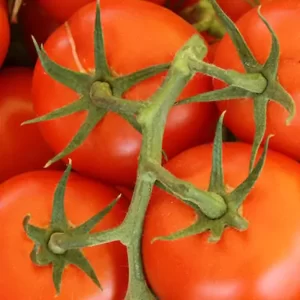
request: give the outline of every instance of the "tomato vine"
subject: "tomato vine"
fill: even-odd
[[[240,209],[246,197],[254,185],[263,167],[267,153],[269,137],[264,146],[264,151],[260,158],[255,159],[265,133],[267,103],[272,99],[284,107],[290,115],[287,121],[291,121],[295,113],[294,101],[277,80],[279,46],[275,33],[258,10],[261,19],[267,27],[272,37],[272,48],[266,63],[262,65],[257,62],[235,25],[218,6],[215,0],[209,0],[224,24],[238,51],[246,72],[242,74],[234,71],[222,69],[202,61],[207,53],[206,45],[198,35],[193,36],[177,53],[171,65],[163,65],[151,67],[124,77],[114,77],[109,68],[105,54],[101,25],[99,1],[97,5],[95,27],[95,74],[91,76],[87,74],[72,71],[62,67],[50,60],[44,50],[36,45],[40,60],[46,72],[56,80],[72,89],[82,96],[79,100],[69,105],[25,123],[32,123],[47,121],[83,110],[88,110],[88,116],[85,122],[68,146],[47,164],[47,166],[72,152],[79,146],[107,112],[112,111],[121,115],[143,135],[136,183],[132,200],[126,218],[120,226],[106,231],[94,233],[88,233],[113,206],[117,200],[79,228],[69,228],[64,209],[64,192],[67,179],[71,169],[70,162],[56,190],[54,197],[52,220],[47,230],[31,225],[27,216],[24,223],[27,234],[35,243],[31,259],[38,265],[52,264],[54,283],[59,293],[61,282],[61,276],[66,265],[72,263],[79,267],[98,285],[100,284],[94,274],[92,267],[80,252],[81,248],[94,246],[118,240],[127,247],[129,266],[129,283],[126,299],[155,299],[145,280],[141,252],[141,241],[144,221],[149,201],[155,184],[192,207],[200,218],[191,226],[168,237],[159,237],[155,239],[172,240],[207,231],[211,232],[210,241],[216,242],[221,238],[225,227],[233,227],[239,230],[246,230],[248,225],[247,220],[243,218]],[[230,86],[223,89],[202,94],[184,100],[175,105],[191,103],[233,99],[244,97],[253,98],[256,126],[256,133],[251,158],[249,175],[235,190],[228,190],[224,182],[222,163],[222,127],[224,114],[219,118],[214,143],[212,170],[208,191],[201,191],[191,184],[177,178],[162,167],[162,141],[168,113],[185,86],[198,71],[223,81]],[[167,69],[168,73],[161,87],[147,101],[141,102],[122,99],[122,93],[140,81]]]

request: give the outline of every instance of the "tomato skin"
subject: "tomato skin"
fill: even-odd
[[[37,59],[37,53],[32,40],[32,35],[39,45],[43,44],[54,30],[62,23],[54,19],[37,1],[31,0],[24,0],[18,14],[18,21],[21,25],[22,31],[27,48],[31,58],[35,62]],[[52,1],[48,1],[48,3],[52,3]],[[61,2],[64,3],[64,1]]]
[[[219,42],[216,42],[208,46],[208,52],[207,56],[209,61],[212,63],[214,62],[214,60],[217,49]]]
[[[296,107],[296,115],[290,126],[286,126],[285,121],[288,113],[280,106],[276,103],[270,101],[268,105],[267,116],[267,128],[265,137],[270,134],[276,135],[270,140],[270,147],[291,157],[298,160],[300,159],[300,139],[298,133],[300,129],[300,116],[299,112],[300,106],[300,67],[298,63],[300,56],[300,44],[294,41],[300,38],[300,33],[298,32],[291,38],[287,31],[291,28],[298,28],[300,25],[300,7],[298,1],[291,0],[287,1],[277,1],[262,5],[261,11],[264,16],[272,26],[279,40],[280,46],[280,55],[278,75],[279,82],[290,94],[294,100]],[[225,120],[225,124],[237,138],[248,143],[252,143],[255,130],[255,126],[253,116],[253,101],[250,99],[237,99],[239,100],[221,101],[216,104],[221,112],[226,110]],[[256,10],[252,10],[243,17],[237,23],[238,27],[256,58],[260,63],[264,63],[268,56],[271,45],[271,40],[270,35],[257,14]],[[226,69],[232,69],[243,72],[244,70],[232,43],[226,35],[217,47],[214,64]],[[218,89],[225,86],[221,82],[214,80],[214,88]]]
[[[222,9],[231,20],[236,21],[247,12],[252,9],[252,7],[247,1],[243,0],[217,0],[217,2]]]
[[[127,286],[128,275],[126,247],[117,242],[84,249],[84,253],[93,267],[103,287],[103,292],[95,285],[87,275],[72,265],[65,269],[62,281],[61,293],[56,297],[52,277],[52,266],[37,267],[30,261],[30,253],[33,247],[33,242],[26,236],[22,224],[23,219],[29,212],[32,217],[31,224],[42,227],[48,225],[51,217],[54,191],[62,175],[60,171],[37,171],[17,176],[0,185],[0,224],[5,230],[5,243],[1,245],[0,253],[1,269],[5,276],[0,276],[0,295],[3,300],[15,299],[36,300],[42,296],[43,300],[66,300],[99,299],[115,300],[124,299]],[[76,174],[71,174],[67,186],[65,200],[66,214],[71,223],[76,227],[107,206],[120,192],[99,182],[88,179]],[[120,224],[124,217],[127,209],[127,200],[122,197],[113,209],[96,227],[93,231],[107,230]]]
[[[298,163],[283,155],[269,150],[264,170],[243,205],[243,215],[249,222],[249,227],[247,231],[241,232],[231,228],[226,229],[222,238],[219,243],[209,243],[207,233],[169,242],[157,241],[151,244],[151,240],[156,236],[167,235],[187,227],[196,221],[196,215],[190,207],[160,190],[156,190],[149,207],[146,217],[143,239],[143,253],[146,275],[151,286],[159,299],[170,300],[253,300],[264,300],[268,299],[279,300],[299,300],[300,290],[300,279],[297,275],[300,265],[300,221],[299,217],[300,167]],[[190,149],[175,157],[166,164],[167,168],[177,176],[195,184],[198,188],[207,189],[211,170],[212,144],[207,144]],[[248,173],[251,145],[240,143],[224,143],[223,152],[225,183],[233,188],[242,182]]]
[[[7,5],[5,0],[0,0],[0,46],[1,44],[0,51],[0,68],[6,56],[8,50],[10,38],[10,32],[8,18],[7,9]]]
[[[46,163],[54,154],[42,137],[36,124],[27,125],[21,126],[21,123],[34,117],[33,107],[31,97],[32,70],[25,68],[16,67],[12,68],[7,68],[0,71],[0,138],[1,142],[0,153],[1,164],[0,165],[0,183],[15,175],[25,172],[43,168]],[[52,166],[55,168],[61,168],[63,163],[59,163]]]
[[[109,65],[118,74],[127,74],[155,64],[170,62],[176,52],[190,36],[196,33],[195,29],[175,14],[164,8],[147,2],[125,0],[127,1],[101,1],[103,26],[106,51]],[[74,169],[83,174],[97,178],[118,185],[132,185],[135,180],[141,141],[141,135],[119,116],[111,112],[102,120],[78,149],[71,154]],[[197,144],[212,140],[214,133],[217,116],[217,111],[214,104],[209,103],[178,106],[172,109],[169,115],[165,133],[163,147],[169,158],[185,149]],[[44,71],[39,61],[35,69],[33,84],[33,95],[34,107],[37,115],[42,115],[76,100],[79,96],[74,92],[53,80]],[[94,69],[93,46],[93,35],[95,7],[93,3],[84,7],[71,18],[68,23],[74,39],[79,59],[86,70]],[[42,133],[49,144],[56,153],[60,152],[67,144],[78,130],[86,116],[86,112],[81,112],[67,117],[39,124]],[[52,59],[63,66],[76,70],[79,70],[74,61],[65,26],[61,26],[48,40],[45,45],[45,50]],[[135,86],[125,93],[124,97],[135,100],[148,98],[161,85],[165,72]],[[211,79],[198,73],[182,93],[181,98],[207,91],[211,89]],[[137,26],[142,22],[144,26]],[[148,35],[144,34],[147,29]],[[140,41],[137,46],[136,40]]]
[[[94,0],[67,0],[63,1],[57,0],[36,0],[38,4],[46,10],[53,18],[62,23],[69,19],[75,12],[85,5],[91,2],[94,2]]]

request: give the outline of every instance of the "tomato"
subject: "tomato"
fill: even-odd
[[[102,11],[102,18],[106,51],[110,67],[118,75],[128,74],[149,66],[162,63],[170,62],[176,52],[196,31],[192,26],[170,11],[157,5],[142,1],[108,1],[101,1]],[[101,179],[114,184],[123,185],[132,185],[135,181],[138,158],[141,142],[141,135],[119,116],[110,112],[95,128],[81,146],[71,154],[74,169],[83,174]],[[174,107],[169,114],[164,139],[163,147],[169,158],[185,149],[197,144],[212,140],[214,133],[217,115],[214,103],[197,103]],[[75,70],[79,70],[75,60],[76,55],[85,70],[93,70],[94,66],[93,49],[93,38],[95,11],[95,2],[79,10],[68,22],[76,47],[76,53],[72,52],[70,43],[71,37],[63,26],[53,33],[45,44],[45,49],[51,59],[65,67]],[[45,73],[39,62],[35,69],[33,84],[33,97],[35,112],[40,116],[72,102],[78,99],[79,95],[54,80]],[[42,134],[57,154],[60,152],[73,137],[86,117],[86,112],[81,112],[66,117],[39,124]],[[132,100],[149,98],[159,87],[166,73],[162,73],[138,84],[125,93],[124,97]],[[182,93],[181,98],[187,97],[211,90],[211,79],[198,73]]]
[[[7,9],[7,5],[5,0],[0,0],[0,47],[0,68],[6,56],[8,49],[10,37],[10,33],[8,20]]]
[[[0,75],[0,138],[1,142],[0,153],[0,182],[1,182],[17,174],[33,170],[40,169],[44,166],[48,159],[52,157],[53,153],[42,137],[36,124],[30,125],[25,125],[21,127],[22,122],[30,118],[34,117],[33,107],[31,97],[32,70],[26,68],[17,67],[13,68],[8,68],[1,70]],[[53,166],[59,168],[62,164],[57,164]]]
[[[266,162],[261,175],[242,206],[243,215],[249,222],[249,227],[247,231],[241,232],[231,228],[226,228],[220,241],[216,243],[208,243],[208,233],[191,236],[174,241],[155,241],[152,245],[151,240],[156,237],[168,235],[193,224],[197,217],[191,207],[160,190],[156,191],[150,203],[145,222],[143,238],[143,255],[146,275],[151,286],[159,299],[170,300],[181,300],[185,299],[194,300],[264,300],[268,299],[279,300],[298,300],[300,293],[300,280],[298,275],[300,266],[300,220],[299,216],[300,204],[299,198],[300,188],[300,167],[298,163],[283,155],[269,150]],[[207,189],[211,171],[212,145],[208,144],[190,149],[175,157],[166,164],[167,169],[177,176],[192,183],[199,188]],[[251,145],[240,143],[224,143],[223,152],[225,184],[234,189],[246,178],[249,166]]]
[[[63,1],[57,0],[36,0],[48,13],[58,21],[62,23],[69,19],[75,12],[88,3],[93,2],[93,0],[67,0]]]
[[[127,199],[131,200],[133,195],[133,190],[123,186],[116,186],[115,188],[123,194],[121,195],[124,195]]]
[[[64,272],[59,296],[55,296],[55,291],[52,279],[52,266],[40,267],[34,265],[29,257],[33,247],[33,242],[26,236],[22,224],[24,217],[30,212],[32,218],[29,222],[36,226],[47,226],[50,222],[54,192],[58,182],[62,176],[62,172],[56,171],[37,171],[17,176],[7,181],[0,186],[0,226],[6,230],[0,252],[1,271],[6,275],[0,277],[0,294],[2,300],[15,299],[33,300],[42,297],[43,300],[64,300],[99,299],[115,300],[124,299],[127,286],[128,274],[126,248],[118,242],[83,249],[84,254],[94,269],[103,288],[102,292],[87,275],[72,265],[68,266]],[[76,174],[71,174],[66,187],[65,204],[67,217],[74,226],[78,226],[103,209],[117,197],[119,192],[110,187],[95,181],[80,176]],[[96,227],[93,231],[107,230],[120,224],[124,217],[127,207],[127,200],[123,197],[111,211]]]
[[[27,48],[28,48],[31,58],[35,61],[37,57],[36,51],[32,41],[32,36],[37,40],[38,44],[44,43],[53,31],[72,16],[75,12],[85,5],[94,1],[92,0],[63,1],[55,0],[50,1],[48,0],[24,0],[18,14],[18,19],[22,29]],[[144,0],[160,5],[165,5],[166,0]],[[180,9],[186,6],[193,4],[199,0],[189,0],[184,2]],[[171,2],[171,7],[176,7],[177,0]]]
[[[226,14],[229,17],[234,21],[236,21],[247,12],[253,8],[253,4],[252,6],[247,0],[217,0],[217,2],[222,9]],[[251,1],[253,0],[249,0]]]
[[[219,43],[217,42],[214,43],[210,45],[209,44],[208,51],[208,60],[211,62],[215,61],[214,60],[216,51]]]
[[[224,12],[234,21],[236,21],[250,10],[255,7],[261,4],[264,4],[270,2],[281,1],[283,0],[217,0],[217,2]]]
[[[166,1],[167,0],[145,0],[143,1],[147,1],[160,5],[165,5]]]
[[[56,20],[61,22],[61,23],[66,21],[67,20],[78,10],[87,4],[91,2],[94,2],[94,0],[67,0],[63,1],[57,0],[36,0],[37,3],[42,7]],[[164,5],[169,1],[167,0],[145,0],[143,1],[147,1],[160,5]],[[176,3],[181,0],[172,0],[171,3],[172,6],[177,4]],[[189,0],[185,2],[191,2],[194,0]]]
[[[51,16],[47,12],[40,4],[35,1],[31,0],[24,0],[18,14],[18,21],[22,30],[23,35],[26,46],[32,59],[32,60],[36,61],[37,57],[37,53],[32,40],[32,35],[36,40],[40,44],[44,43],[50,35],[61,23],[56,20]],[[51,0],[47,2],[52,3]]]
[[[269,102],[267,110],[267,126],[266,135],[275,134],[274,138],[270,142],[270,147],[276,150],[286,154],[298,160],[300,159],[300,139],[298,133],[300,129],[300,116],[299,112],[300,106],[300,67],[299,63],[300,55],[300,44],[295,42],[300,38],[300,32],[296,31],[292,38],[289,33],[290,28],[298,28],[300,25],[300,7],[298,1],[291,0],[289,1],[277,1],[262,5],[261,12],[271,25],[275,32],[279,40],[280,46],[280,57],[278,75],[279,82],[290,94],[294,100],[296,107],[296,116],[289,127],[284,124],[288,113],[278,104],[273,102]],[[250,99],[238,99],[240,100],[221,101],[217,104],[220,111],[227,111],[225,118],[225,124],[238,139],[252,143],[255,129],[255,125],[253,119],[253,101]],[[256,58],[260,63],[264,63],[268,56],[271,45],[271,38],[269,33],[265,26],[259,18],[256,11],[252,10],[243,17],[237,23],[238,27]],[[244,70],[236,51],[228,36],[225,36],[218,46],[215,58],[215,64],[226,69],[232,69],[240,71]],[[224,86],[220,81],[214,81],[214,85],[216,89]]]

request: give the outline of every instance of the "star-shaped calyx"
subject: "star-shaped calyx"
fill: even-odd
[[[24,220],[24,228],[27,235],[34,243],[34,246],[30,256],[33,263],[39,266],[53,265],[53,281],[58,295],[61,289],[62,276],[65,268],[69,265],[74,265],[86,273],[97,286],[101,288],[101,286],[96,274],[89,262],[84,255],[81,249],[72,249],[65,251],[57,247],[55,249],[51,248],[49,241],[53,234],[62,234],[66,236],[84,238],[111,210],[120,198],[121,194],[110,204],[100,212],[82,224],[77,227],[71,226],[65,214],[64,199],[67,181],[71,171],[71,162],[70,162],[55,190],[54,197],[51,221],[47,228],[42,228],[29,224],[30,216],[26,216]]]
[[[212,167],[208,192],[221,196],[224,200],[227,206],[227,210],[224,215],[217,219],[211,219],[204,215],[196,205],[189,202],[185,202],[194,209],[198,217],[196,222],[187,228],[167,236],[156,237],[154,240],[174,240],[185,237],[202,233],[209,230],[211,233],[209,241],[213,242],[217,242],[221,237],[225,228],[229,226],[241,231],[246,230],[248,226],[248,221],[241,215],[241,207],[243,202],[254,186],[263,168],[267,153],[269,140],[271,136],[268,137],[264,147],[263,152],[257,163],[244,181],[237,187],[233,190],[228,191],[224,181],[222,161],[222,138],[223,120],[225,113],[224,111],[218,122],[214,141],[213,150]]]
[[[280,46],[276,35],[270,25],[260,12],[260,7],[258,7],[258,15],[269,31],[272,39],[271,49],[268,57],[264,64],[259,63],[252,53],[240,32],[234,23],[224,12],[219,6],[215,0],[209,0],[213,6],[219,18],[223,23],[238,53],[245,70],[244,79],[247,77],[248,81],[243,79],[243,74],[230,70],[223,70],[216,67],[211,67],[208,63],[195,61],[190,64],[196,71],[205,72],[210,75],[224,81],[229,85],[225,88],[194,96],[183,100],[175,104],[178,105],[195,102],[201,102],[218,101],[245,98],[252,98],[254,103],[254,109],[255,133],[250,163],[250,171],[252,170],[257,154],[258,149],[262,142],[266,131],[267,111],[268,101],[273,101],[284,107],[289,114],[285,124],[290,124],[295,115],[296,111],[294,100],[291,96],[278,81],[278,69],[280,54]],[[254,82],[265,83],[260,86],[256,86]]]
[[[57,109],[47,114],[25,122],[21,125],[36,123],[51,120],[76,113],[82,111],[88,111],[86,119],[78,131],[66,147],[46,164],[46,167],[68,155],[81,145],[90,133],[109,111],[114,111],[114,102],[131,102],[131,109],[118,111],[135,129],[140,130],[138,123],[135,120],[134,113],[138,111],[145,103],[142,101],[133,101],[122,99],[122,95],[133,86],[142,81],[168,69],[171,64],[162,64],[143,69],[128,75],[120,76],[114,75],[107,62],[104,44],[103,33],[101,23],[100,4],[98,0],[96,7],[96,12],[94,36],[95,73],[91,74],[81,72],[77,72],[63,67],[51,60],[46,53],[42,45],[41,49],[35,40],[33,39],[40,61],[46,73],[54,79],[73,90],[79,95],[79,99],[63,107]],[[96,106],[91,99],[90,94],[95,92],[97,89],[97,95],[101,94],[103,98]]]

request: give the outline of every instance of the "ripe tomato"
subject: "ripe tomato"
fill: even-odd
[[[56,20],[37,2],[33,0],[24,0],[18,14],[18,21],[20,25],[28,51],[33,61],[36,61],[37,57],[37,53],[32,40],[32,36],[37,40],[38,44],[43,44],[50,35],[61,23]],[[49,0],[48,3],[52,3]],[[64,4],[64,1],[60,2]]]
[[[215,55],[219,42],[216,42],[208,46],[208,54],[207,56],[209,61],[212,62],[214,61]]]
[[[123,75],[157,64],[170,62],[176,52],[196,31],[192,26],[170,11],[157,5],[142,1],[115,1],[107,0],[101,2],[105,45],[109,65],[116,74]],[[141,142],[141,135],[119,116],[111,112],[99,123],[80,147],[70,155],[72,159],[74,169],[84,174],[98,178],[118,185],[132,185],[135,180],[138,158]],[[217,115],[215,105],[211,103],[196,104],[174,107],[170,112],[166,128],[163,147],[168,157],[172,157],[183,150],[197,144],[212,140],[214,133]],[[68,68],[79,71],[75,58],[77,56],[85,70],[93,70],[94,66],[93,49],[93,36],[95,12],[95,3],[84,7],[70,19],[68,23],[76,46],[76,53],[71,51],[71,38],[64,25],[52,34],[45,44],[45,49],[51,59]],[[35,69],[33,84],[33,95],[35,111],[39,116],[77,100],[79,96],[68,88],[57,82],[45,73],[39,62]],[[85,111],[70,116],[39,124],[43,135],[56,153],[60,152],[73,137],[86,117]],[[130,99],[145,99],[152,95],[159,87],[162,82],[165,72],[138,84],[125,93],[124,97]],[[188,85],[180,97],[183,98],[207,91],[211,89],[211,79],[198,73]]]
[[[93,0],[67,0],[63,1],[59,0],[36,0],[37,3],[42,7],[56,20],[62,23],[69,19],[75,12],[85,5],[89,3],[95,1]]]
[[[56,20],[62,23],[69,19],[75,12],[87,4],[91,2],[94,2],[94,0],[67,0],[63,1],[57,0],[36,0],[37,4],[38,4],[42,7]],[[148,1],[159,5],[163,5],[168,1],[164,0],[145,0],[143,1]],[[175,4],[178,0],[172,0]]]
[[[9,44],[10,37],[10,33],[8,20],[7,9],[7,4],[5,0],[0,0],[0,47],[0,68],[5,58]]]
[[[37,171],[17,176],[0,185],[0,226],[5,229],[4,239],[0,251],[1,271],[6,276],[0,276],[0,294],[2,300],[15,299],[33,300],[41,298],[45,300],[66,300],[99,299],[115,300],[124,299],[127,286],[128,273],[126,248],[118,242],[82,249],[85,255],[93,267],[103,288],[103,292],[96,286],[87,275],[72,265],[68,266],[64,271],[61,288],[61,293],[56,297],[52,277],[52,270],[51,266],[40,267],[33,264],[30,258],[30,253],[33,248],[33,243],[26,235],[22,226],[22,222],[26,214],[30,213],[32,217],[30,223],[36,226],[43,227],[49,224],[51,216],[54,190],[62,175],[60,171]],[[71,223],[76,227],[103,209],[117,197],[119,192],[110,187],[75,174],[71,174],[67,184],[65,199],[66,214]],[[111,211],[96,227],[93,231],[107,230],[120,224],[124,217],[127,207],[127,200],[123,197]]]
[[[0,156],[1,161],[0,168],[0,182],[20,173],[43,168],[48,159],[52,157],[53,153],[42,137],[36,124],[21,126],[21,123],[30,118],[34,117],[33,107],[31,97],[32,70],[26,68],[16,67],[1,70],[0,75],[0,141],[1,139]],[[58,169],[63,165],[60,163],[53,166]]]
[[[243,15],[247,12],[253,8],[253,6],[246,0],[217,0],[217,2],[226,14],[227,16],[231,18],[231,20],[236,21]]]
[[[300,124],[300,67],[299,63],[300,55],[300,44],[295,42],[300,38],[300,32],[296,31],[292,39],[288,32],[288,28],[298,28],[300,25],[300,8],[298,0],[291,0],[287,1],[275,1],[262,5],[261,12],[271,25],[275,32],[279,40],[280,46],[280,58],[278,74],[279,81],[294,99],[296,107],[296,115],[291,125],[286,127],[285,122],[288,113],[281,106],[273,102],[269,102],[267,113],[267,128],[266,136],[271,133],[276,135],[270,141],[270,147],[278,151],[286,154],[296,159],[300,159],[300,140],[299,136]],[[247,142],[252,142],[255,129],[253,118],[253,101],[249,99],[221,101],[217,104],[220,111],[226,110],[225,120],[225,124],[237,138]],[[268,57],[271,45],[271,39],[270,34],[263,23],[259,18],[256,10],[252,10],[243,17],[237,23],[238,27],[256,58],[260,63],[264,63]],[[226,35],[218,46],[215,57],[215,64],[226,69],[233,69],[239,71],[243,71],[243,67],[231,41]],[[219,88],[224,86],[220,81],[214,81],[215,88]]]
[[[300,167],[298,163],[283,155],[269,150],[265,165],[260,177],[242,207],[243,215],[249,222],[248,231],[240,232],[232,228],[227,228],[219,242],[215,243],[208,243],[208,233],[193,236],[174,241],[157,241],[152,244],[151,240],[156,237],[168,235],[193,224],[197,216],[191,208],[182,202],[160,190],[156,192],[151,200],[146,217],[143,239],[143,255],[146,274],[150,284],[159,299],[170,300],[181,300],[185,299],[194,300],[264,300],[268,299],[279,300],[298,300],[300,293],[300,280],[298,274],[300,266],[300,220],[299,216],[300,204],[299,198],[300,188]],[[207,189],[211,170],[212,145],[208,144],[190,149],[175,157],[166,164],[167,168],[176,175],[194,184],[200,189]],[[240,184],[247,176],[251,149],[251,145],[240,143],[224,143],[223,152],[225,184],[233,188]]]

